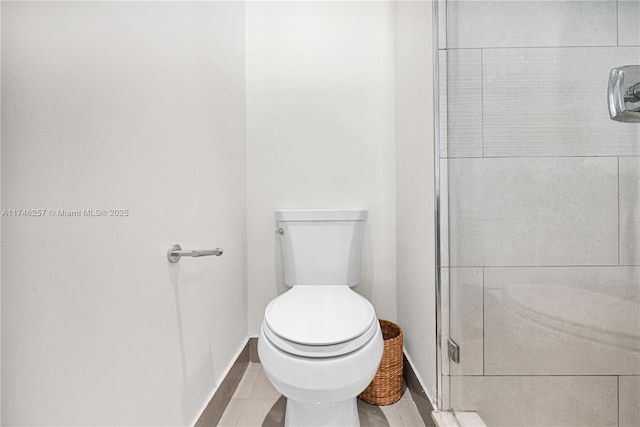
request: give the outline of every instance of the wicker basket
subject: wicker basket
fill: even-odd
[[[402,397],[403,381],[403,333],[401,328],[396,324],[385,320],[379,319],[384,341],[384,349],[380,365],[374,378],[369,386],[358,396],[363,400],[369,403],[377,405],[388,405],[397,402]]]

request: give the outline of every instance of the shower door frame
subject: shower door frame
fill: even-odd
[[[439,55],[440,49],[440,25],[439,13],[446,13],[446,0],[432,0],[432,49],[433,71],[433,107],[434,179],[435,184],[434,195],[435,222],[434,226],[435,246],[435,278],[436,320],[436,377],[435,410],[449,410],[448,396],[444,392],[449,388],[443,375],[444,371],[443,366],[445,360],[443,356],[444,342],[444,324],[445,318],[443,314],[445,308],[442,303],[446,302],[443,296],[442,266],[441,241],[443,224],[441,220],[442,210],[440,156],[440,85],[439,77],[440,71]]]

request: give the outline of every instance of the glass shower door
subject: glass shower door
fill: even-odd
[[[640,124],[611,121],[608,110],[607,87],[611,68],[640,63],[640,0],[625,1],[439,1],[440,25],[440,149],[442,253],[443,326],[442,403],[446,409],[477,411],[488,426],[640,426]]]

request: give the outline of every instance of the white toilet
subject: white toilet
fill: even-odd
[[[277,390],[287,397],[285,426],[359,426],[356,398],[367,386],[377,371],[383,351],[383,339],[374,309],[370,302],[350,288],[359,283],[362,239],[367,210],[282,210],[275,213],[282,246],[285,284],[293,288],[268,303],[258,340],[258,351],[264,371]]]

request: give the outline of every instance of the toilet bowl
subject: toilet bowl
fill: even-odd
[[[365,389],[376,373],[383,350],[383,341],[379,324],[372,307],[365,299],[346,286],[305,286],[292,289],[270,303],[266,311],[259,336],[258,349],[265,373],[277,390],[288,398],[284,425],[297,426],[359,426],[356,396]],[[294,328],[285,328],[284,318],[295,314],[283,306],[288,303],[301,309]],[[342,302],[345,308],[352,303],[357,314],[346,312],[344,318],[330,306],[323,303],[329,300],[333,303]],[[324,316],[329,319],[325,328],[321,321]],[[313,299],[320,303],[313,304]],[[340,330],[340,323],[345,327]]]
[[[374,308],[368,300],[351,289],[360,280],[360,249],[366,211],[297,210],[276,212],[282,242],[285,283],[292,288],[269,303],[259,333],[258,350],[263,369],[275,388],[286,397],[285,426],[359,426],[356,396],[365,389],[377,371],[383,351],[383,338]]]

